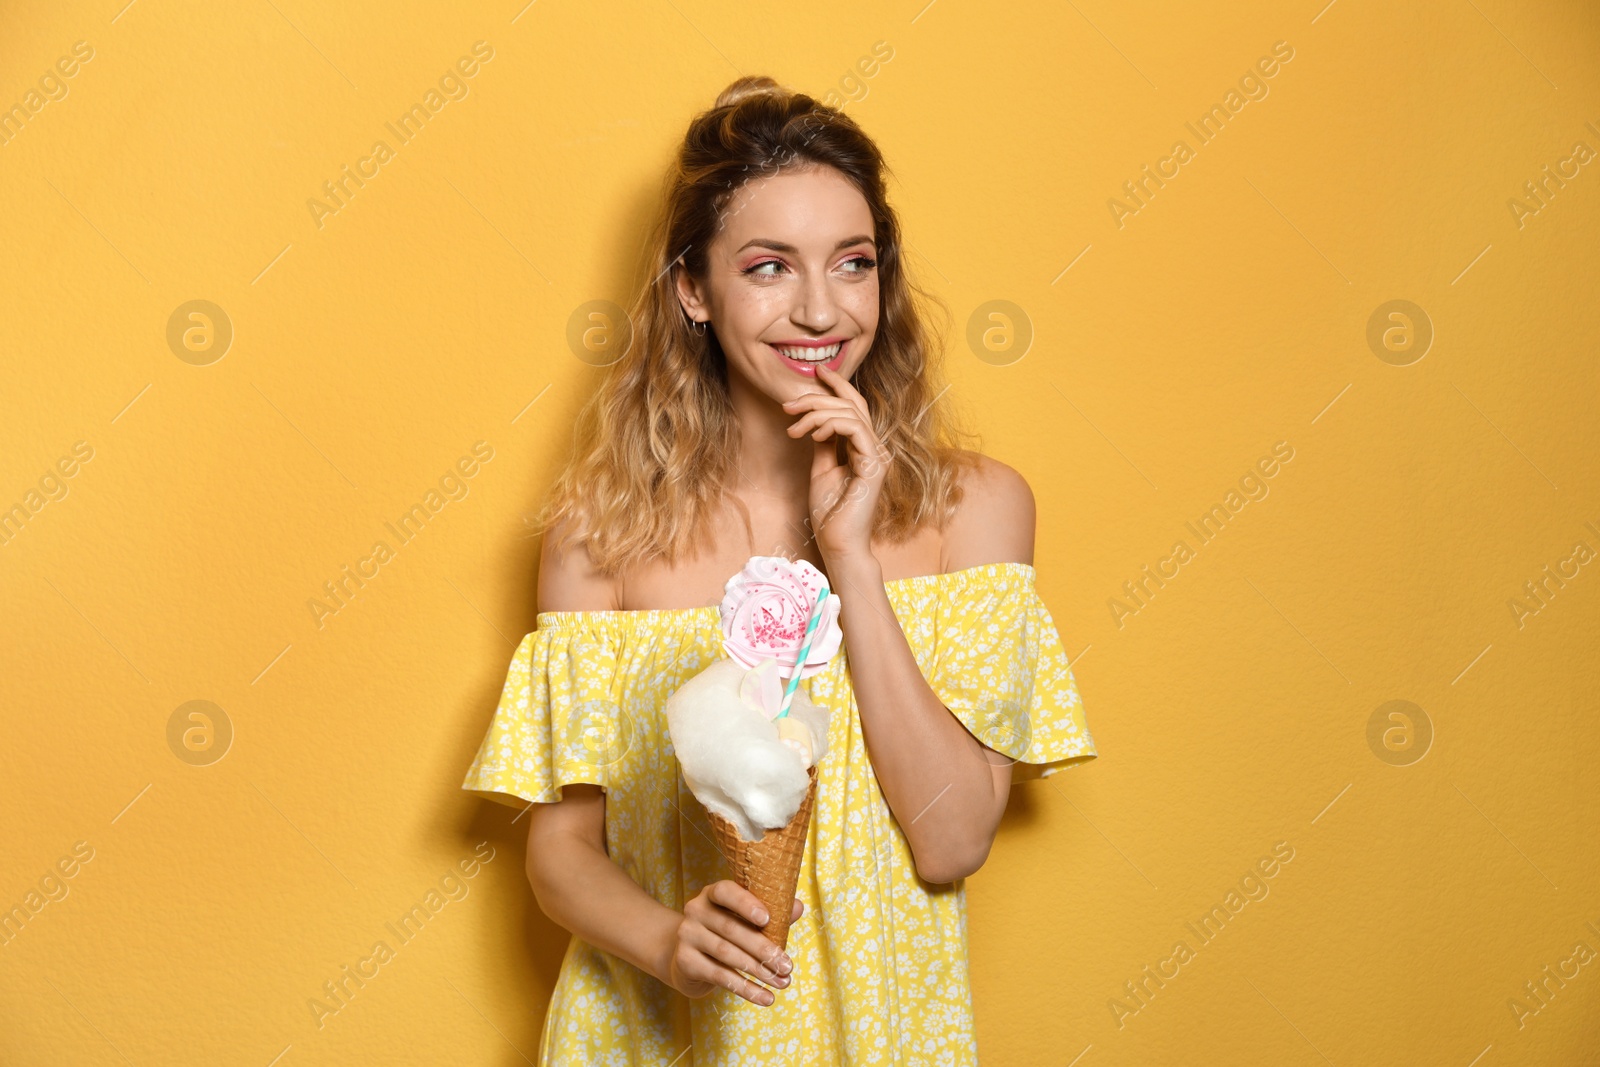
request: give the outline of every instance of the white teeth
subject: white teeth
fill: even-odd
[[[839,353],[843,343],[836,343],[831,345],[819,348],[801,347],[785,347],[775,346],[781,354],[789,358],[810,363],[817,363],[824,362],[833,358]]]

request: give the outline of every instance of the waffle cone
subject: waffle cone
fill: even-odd
[[[767,830],[759,842],[742,839],[733,823],[710,811],[706,813],[718,848],[728,862],[733,880],[753,893],[765,906],[770,919],[760,931],[780,949],[786,948],[790,919],[817,785],[817,769],[814,765],[808,769],[808,788],[800,807],[785,827]]]

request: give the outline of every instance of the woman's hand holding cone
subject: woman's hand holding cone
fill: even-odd
[[[729,878],[710,883],[685,904],[683,920],[677,928],[669,962],[668,983],[686,996],[701,997],[720,985],[760,1006],[771,1006],[775,995],[744,977],[747,973],[776,988],[786,988],[792,961],[760,931],[768,919],[763,903],[751,892]],[[800,899],[794,899],[790,922],[797,921],[804,907]]]

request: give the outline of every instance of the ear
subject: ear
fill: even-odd
[[[696,322],[708,322],[710,317],[706,302],[707,293],[704,286],[696,279],[692,277],[680,262],[673,267],[674,286],[680,302],[690,319]]]

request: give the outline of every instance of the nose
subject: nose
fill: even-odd
[[[815,333],[824,333],[837,322],[839,315],[838,305],[834,297],[826,271],[810,271],[807,275],[798,295],[796,306],[792,309],[791,320]]]

